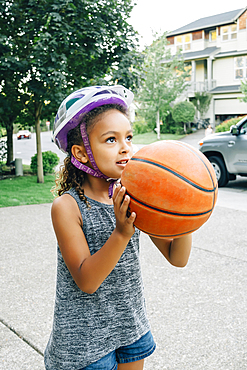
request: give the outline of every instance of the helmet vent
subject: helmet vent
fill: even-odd
[[[66,102],[66,108],[65,112],[75,103],[80,99],[84,97],[84,96],[86,96],[81,94],[80,96],[73,98],[75,99],[70,99],[70,100]]]
[[[97,92],[94,96],[105,94],[107,94],[112,93],[107,90],[102,90],[104,91]]]

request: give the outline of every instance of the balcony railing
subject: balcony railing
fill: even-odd
[[[187,83],[186,92],[189,93],[202,92],[206,92],[216,87],[216,80],[211,80],[211,84],[210,85],[208,80],[204,80],[206,81],[197,81],[193,82],[191,81]]]

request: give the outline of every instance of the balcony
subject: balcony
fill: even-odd
[[[184,92],[185,92],[188,97],[194,97],[194,94],[197,92],[208,92],[212,89],[216,87],[216,80],[210,80],[212,81],[205,80],[203,81],[201,81],[187,82],[187,85]]]

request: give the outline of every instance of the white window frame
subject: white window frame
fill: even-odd
[[[247,56],[245,55],[243,56],[239,56],[234,58],[234,80],[238,81],[241,80],[246,79],[247,77]],[[236,62],[237,58],[243,58],[243,67],[241,68],[236,66]],[[242,77],[238,78],[236,76],[236,72],[239,70],[243,70],[243,72]]]
[[[191,50],[192,38],[192,34],[190,33],[187,34],[175,36],[175,42],[176,52],[180,51],[179,50],[180,48],[183,52],[187,52]],[[181,37],[182,39],[182,43],[177,43],[177,37]],[[188,41],[187,43],[185,40],[188,35],[190,39],[189,43]],[[186,45],[190,45],[190,47],[191,48],[187,49]]]
[[[216,29],[214,30],[209,31],[209,42],[216,42],[217,38],[217,30]],[[214,41],[213,39],[212,41],[212,33],[215,33],[215,37],[216,36]]]
[[[238,30],[238,25],[234,23],[235,24],[231,24],[226,26],[222,26],[221,29],[221,41],[224,42],[232,41],[237,40]],[[227,33],[223,33],[223,29],[226,28],[227,28]],[[236,30],[232,31],[232,26],[236,26]],[[227,35],[227,39],[223,40],[225,39],[223,38],[226,34]],[[232,35],[235,35],[236,33],[236,37],[234,38],[232,38]]]

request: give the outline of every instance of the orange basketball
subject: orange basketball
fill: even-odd
[[[121,181],[122,185],[126,187],[127,191],[131,199],[130,204],[130,210],[136,213],[136,217],[135,226],[149,235],[161,238],[176,238],[193,232],[202,226],[208,219],[211,215],[216,202],[218,189],[217,182],[214,170],[211,164],[203,154],[189,145],[178,141],[160,141],[146,146],[139,150],[131,159],[126,166],[122,174]]]

